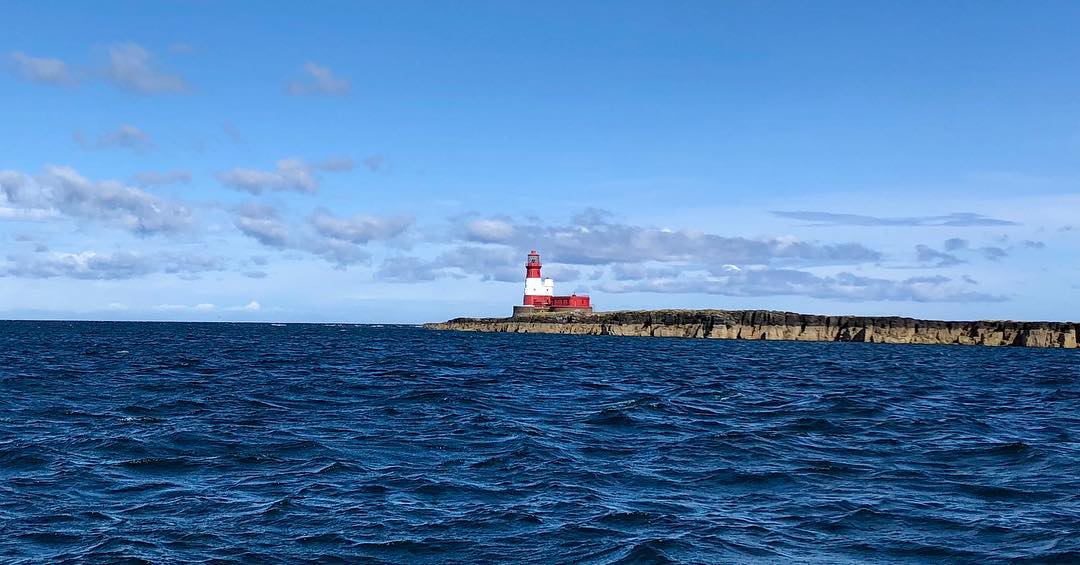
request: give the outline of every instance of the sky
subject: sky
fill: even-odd
[[[1075,32],[1080,6],[1073,2],[309,2],[112,2],[5,3],[0,70],[0,319],[58,319],[416,323],[462,316],[503,316],[521,300],[525,255],[537,248],[559,294],[588,293],[598,310],[665,308],[774,309],[823,314],[898,315],[940,319],[1079,320],[1080,312],[1080,41]]]

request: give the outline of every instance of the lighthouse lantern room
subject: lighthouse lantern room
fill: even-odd
[[[540,255],[533,249],[527,256],[524,295],[522,305],[514,307],[514,315],[525,315],[538,312],[563,311],[580,311],[591,312],[590,296],[584,295],[554,296],[554,279],[542,277]]]

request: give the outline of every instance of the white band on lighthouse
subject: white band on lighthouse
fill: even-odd
[[[536,278],[526,278],[524,294],[528,296],[554,296],[554,282],[551,278],[546,279]]]

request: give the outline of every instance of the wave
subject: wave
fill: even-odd
[[[737,341],[699,342],[517,334],[454,334],[404,326],[213,324],[127,324],[0,322],[0,520],[0,555],[10,562],[532,562],[642,563],[675,562],[1076,561],[1080,553],[1077,476],[1075,352],[940,348],[833,347],[829,344]]]

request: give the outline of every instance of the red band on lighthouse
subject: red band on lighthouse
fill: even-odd
[[[528,256],[526,266],[526,278],[541,278],[541,266],[539,254],[533,249]]]

